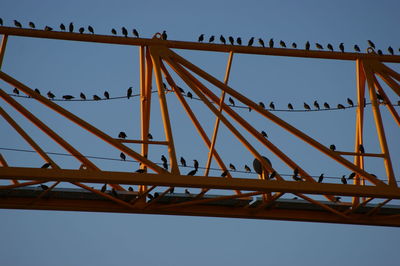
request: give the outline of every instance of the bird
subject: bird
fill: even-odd
[[[51,27],[46,25],[44,29],[46,31],[51,31],[54,29]]]
[[[293,105],[290,103],[288,103],[288,108],[289,110],[293,110]]]
[[[107,189],[107,184],[104,184],[101,189],[102,190],[100,191],[104,193]]]
[[[259,38],[258,40],[259,44],[263,47],[265,47],[264,40],[263,42],[262,38]]]
[[[394,51],[392,47],[390,45],[387,50],[388,50],[388,52],[392,55],[394,55]]]
[[[203,42],[204,40],[204,34],[201,34],[198,38],[198,42]]]
[[[249,166],[247,165],[245,165],[244,168],[246,172],[251,172],[251,170]]]
[[[334,50],[333,46],[331,46],[333,45],[329,43],[327,46],[328,49],[333,52]]]
[[[148,195],[147,193],[147,199],[148,197],[150,201],[154,199],[154,196],[153,195],[149,193]]]
[[[274,47],[274,41],[272,37],[269,41],[269,47],[272,48]]]
[[[310,106],[306,103],[305,104],[305,101],[303,105],[306,110],[311,110]]]
[[[215,37],[213,34],[209,39],[209,43],[210,43],[214,42],[215,38]]]
[[[19,21],[15,20],[14,21],[14,25],[19,28],[22,28],[22,25]]]
[[[277,174],[276,171],[273,171],[269,177],[269,179],[271,179],[275,178],[276,174]]]
[[[268,136],[266,132],[265,131],[261,131],[261,133],[263,137],[268,138]]]
[[[251,37],[248,42],[248,46],[252,46],[254,41],[254,37]]]
[[[190,191],[187,189],[185,189],[185,194],[187,195],[191,195]]]
[[[129,87],[127,90],[127,98],[129,99],[132,95],[132,87]]]
[[[42,184],[40,184],[41,189],[45,191],[49,189],[50,188],[46,185]]]
[[[297,48],[297,44],[294,42],[291,44],[292,48],[296,49]]]
[[[124,27],[122,27],[121,32],[122,30],[122,34],[126,37],[127,37],[128,33],[127,29]]]
[[[120,154],[120,158],[124,161],[126,160],[126,155],[125,154],[121,152]]]
[[[41,166],[42,169],[46,169],[50,167],[51,165],[51,163],[47,162]]]
[[[88,31],[93,34],[94,34],[94,30],[92,26],[89,25],[88,27]]]
[[[35,24],[33,22],[29,22],[29,26],[33,29],[35,29]]]
[[[185,159],[182,157],[180,157],[180,161],[182,166],[186,167],[187,166],[186,163]]]
[[[310,50],[310,44],[308,40],[305,45],[305,49],[308,50]]]
[[[72,33],[74,29],[74,26],[72,22],[69,24],[69,32],[71,32]]]
[[[149,133],[148,132],[147,137],[150,141],[151,140],[153,139],[153,136]]]
[[[74,96],[70,95],[63,95],[62,98],[66,100],[69,100],[74,99]]]
[[[237,37],[236,41],[238,45],[242,45],[242,39],[239,37]]]
[[[167,40],[167,36],[168,38],[166,31],[164,30],[161,35],[161,36],[163,40]]]
[[[286,48],[286,45],[284,41],[282,39],[280,42],[281,47]]]
[[[60,30],[65,31],[66,29],[65,25],[62,23],[61,23],[59,27],[60,27]]]
[[[187,92],[187,98],[188,96],[191,100],[193,97],[193,96],[191,92]]]
[[[229,167],[230,169],[234,171],[236,171],[236,170],[235,166],[231,163],[230,162]]]
[[[354,105],[353,101],[349,98],[347,98],[347,103],[352,107],[354,107]]]
[[[231,45],[234,45],[234,38],[231,36],[229,36],[228,39]]]
[[[133,192],[134,192],[134,190],[130,185],[128,188],[128,191]]]
[[[112,27],[111,33],[114,35],[118,34],[117,33],[117,31],[113,28]]]
[[[343,184],[347,184],[347,181],[345,175],[343,175],[341,179],[341,181]]]
[[[370,40],[367,40],[369,46],[375,49],[376,48],[374,43]]]
[[[226,177],[228,173],[228,170],[227,170],[223,171],[223,173],[221,175],[221,177]]]
[[[80,94],[80,98],[83,100],[86,100],[86,98],[85,94],[81,92]]]
[[[324,108],[329,109],[330,109],[330,105],[326,102],[324,104]]]
[[[118,136],[118,138],[125,139],[126,139],[127,136],[125,132],[121,131]]]
[[[224,44],[226,44],[226,41],[223,35],[220,35],[220,41]]]
[[[40,90],[36,88],[35,89],[34,91],[40,95],[41,95]]]
[[[383,54],[382,50],[378,49],[377,51],[378,55],[383,55]]]
[[[165,91],[169,91],[168,90],[166,83],[163,82],[162,85],[163,83],[163,87]]]
[[[323,48],[324,47],[320,44],[318,43],[314,44],[316,45],[316,48],[322,50]]]
[[[320,108],[319,103],[315,100],[313,104],[316,109],[319,110],[320,110]]]
[[[107,90],[106,92],[105,90],[104,95],[106,99],[110,99],[110,96]]]
[[[298,168],[295,168],[293,172],[295,176],[296,175],[297,176],[299,172]]]
[[[80,27],[79,29],[79,33],[82,34],[83,34],[85,29],[83,28],[85,27]]]
[[[134,37],[139,38],[139,34],[137,30],[135,29],[134,28],[132,32],[134,36]]]
[[[168,163],[167,162],[163,162],[163,168],[166,170],[168,170]]]
[[[263,102],[259,102],[259,104],[264,110],[265,108],[265,104]]]
[[[272,101],[269,105],[270,109],[275,110],[275,106],[273,102]]]
[[[339,109],[345,109],[344,105],[340,104],[338,104],[337,107]]]
[[[116,198],[118,198],[118,194],[116,190],[113,188],[112,187],[111,194]]]
[[[353,172],[349,175],[348,180],[351,180],[355,177],[356,173],[354,172]]]
[[[354,50],[357,52],[360,52],[360,48],[359,47],[356,43],[354,46]]]
[[[339,50],[340,48],[341,52],[344,52],[344,44],[342,43],[339,44]]]
[[[293,180],[297,181],[301,181],[302,179],[296,175],[294,175],[292,176]]]
[[[161,160],[165,163],[167,163],[167,159],[163,154],[161,157]]]
[[[147,171],[144,169],[139,169],[134,172],[138,173],[144,173]]]
[[[230,96],[228,100],[229,102],[232,106],[235,106],[235,102],[234,101]]]
[[[13,91],[13,93],[19,95],[19,90],[16,88],[14,88]]]
[[[199,164],[197,160],[193,160],[194,162],[194,168],[197,170],[199,166]]]
[[[49,91],[47,94],[48,98],[50,99],[54,99],[55,97],[55,95],[51,92]]]
[[[181,87],[177,86],[177,88],[178,88],[180,92],[184,94],[185,92]]]
[[[362,154],[366,153],[365,152],[364,146],[361,144],[359,146],[359,152]]]
[[[0,26],[3,26],[3,20],[4,19],[0,18]]]
[[[193,169],[195,170],[191,170],[187,175],[189,176],[193,176],[197,173],[197,169]]]
[[[102,99],[97,95],[95,95],[97,94],[93,95],[93,100],[97,101]]]
[[[318,183],[322,183],[324,176],[323,172],[319,177],[318,179]]]
[[[330,145],[330,150],[335,151],[336,150],[336,146],[333,144]]]
[[[376,98],[377,96],[378,101],[384,101],[383,97],[378,93],[376,93]]]

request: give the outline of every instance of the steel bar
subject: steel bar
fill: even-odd
[[[6,49],[7,42],[8,38],[8,35],[3,35],[2,40],[0,46],[0,70],[1,70],[4,57]]]
[[[8,167],[8,163],[7,162],[1,153],[0,154],[0,166],[3,167]],[[10,179],[11,183],[15,184],[19,184],[19,181],[15,180],[11,180]]]

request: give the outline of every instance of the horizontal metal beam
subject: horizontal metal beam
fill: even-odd
[[[76,41],[124,45],[145,46],[161,45],[169,48],[206,51],[223,52],[230,52],[244,54],[253,54],[278,56],[298,57],[343,60],[372,59],[384,62],[400,63],[400,56],[394,55],[383,55],[359,53],[322,51],[297,49],[275,48],[251,47],[247,46],[231,45],[216,44],[192,42],[163,40],[155,38],[151,39],[143,38],[135,38],[118,36],[91,34],[85,34],[65,32],[55,31],[48,31],[33,29],[25,29],[9,27],[0,27],[0,34],[15,36],[54,39]]]
[[[373,186],[366,186],[354,185],[314,183],[303,181],[298,182],[294,181],[285,181],[236,178],[229,179],[218,177],[190,176],[167,174],[154,174],[101,171],[81,170],[70,170],[31,168],[10,167],[0,167],[0,179],[57,181],[70,182],[103,183],[107,183],[133,185],[148,185],[165,186],[188,187],[216,189],[238,190],[268,192],[278,192],[297,193],[321,195],[333,195],[384,198],[400,199],[400,189],[385,185]]]

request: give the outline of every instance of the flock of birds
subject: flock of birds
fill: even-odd
[[[68,31],[72,33],[75,29],[81,34],[85,33],[86,31],[91,34],[94,34],[94,27],[90,25],[86,27],[76,27],[72,22],[66,25],[62,23],[58,26],[61,31]],[[233,38],[235,37],[230,36],[226,38],[220,34],[219,39],[222,44],[226,45],[228,41],[230,45],[244,45],[244,42],[241,37]],[[255,37],[251,37],[247,42],[247,46],[253,46],[256,40],[261,47],[267,47],[267,43],[261,38],[256,39]],[[125,27],[121,27],[121,32],[123,36],[128,37],[130,31]],[[268,47],[273,48],[276,46],[274,38],[270,38],[268,42]],[[367,40],[368,48],[376,49],[375,43],[371,40]],[[325,49],[323,44],[317,42],[314,45],[317,50],[321,50]],[[278,45],[282,48],[289,48],[285,41],[280,40]],[[133,37],[139,38],[139,33],[137,29],[133,29],[131,30]],[[206,38],[205,34],[201,34],[196,41],[200,42],[204,42]],[[216,35],[211,35],[208,39],[208,43],[214,43],[216,39]],[[339,43],[338,48],[341,52],[345,52],[345,47],[344,43]],[[22,28],[23,26],[21,22],[14,20],[14,26],[18,28]],[[304,46],[304,50],[311,50],[311,43],[307,41]],[[330,51],[335,51],[334,47],[331,43],[327,43],[326,48]],[[392,55],[394,55],[394,50],[392,46],[387,47],[387,52]],[[168,37],[166,31],[164,30],[161,35],[161,39],[166,40]],[[36,29],[36,26],[34,22],[30,21],[28,24],[31,29]],[[360,48],[356,43],[353,47],[355,52],[361,52]],[[290,48],[297,49],[298,47],[297,43],[293,42],[290,44]],[[49,31],[54,31],[53,27],[45,25],[44,30]],[[118,35],[118,31],[113,27],[110,32],[114,35]],[[383,52],[380,48],[376,51],[379,55],[383,55]],[[3,26],[3,20],[4,19],[0,18],[0,26]],[[400,48],[398,50],[400,53]]]

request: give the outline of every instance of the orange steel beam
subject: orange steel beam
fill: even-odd
[[[400,127],[400,117],[396,110],[394,108],[389,98],[386,94],[378,81],[374,75],[373,77],[374,85],[377,89],[379,94],[381,95],[384,100],[386,106],[396,122]]]
[[[305,200],[310,202],[311,203],[321,207],[326,210],[333,213],[346,219],[349,219],[349,217],[345,214],[330,207],[325,204],[322,203],[318,201],[304,195],[295,193],[295,195],[304,199]]]
[[[3,35],[2,40],[0,46],[0,69],[1,69],[5,53],[7,41],[8,39],[8,35]]]
[[[389,85],[396,94],[400,97],[400,85],[387,74],[382,72],[376,72],[381,78],[382,79]]]
[[[5,159],[1,153],[0,154],[0,166],[3,167],[8,167],[7,161]],[[19,184],[19,181],[15,180],[11,180],[10,179],[11,183],[15,184]]]
[[[400,199],[400,188],[389,186],[368,186],[335,184],[287,181],[280,181],[274,180],[269,181],[257,179],[235,178],[230,179],[218,177],[188,176],[159,173],[161,174],[146,174],[104,171],[53,169],[23,168],[21,167],[2,167],[0,170],[0,179],[32,180],[74,182],[98,183],[103,184],[109,181],[111,177],[113,183],[131,185],[148,185],[185,187],[219,189],[269,192],[302,193],[306,194],[325,195],[359,196]]]
[[[400,63],[400,56],[394,55],[379,55],[372,53],[367,54],[363,53],[348,53],[324,51],[304,50],[277,48],[272,48],[254,47],[234,45],[213,44],[205,43],[163,40],[154,38],[150,39],[142,38],[129,38],[106,35],[98,35],[51,31],[47,31],[31,29],[24,29],[8,27],[0,27],[0,34],[5,34],[15,36],[19,36],[39,38],[57,39],[75,41],[114,44],[144,46],[155,46],[162,45],[169,48],[191,50],[222,52],[231,52],[245,54],[254,54],[293,57],[316,58],[342,60],[373,59],[377,59],[382,62]]]

